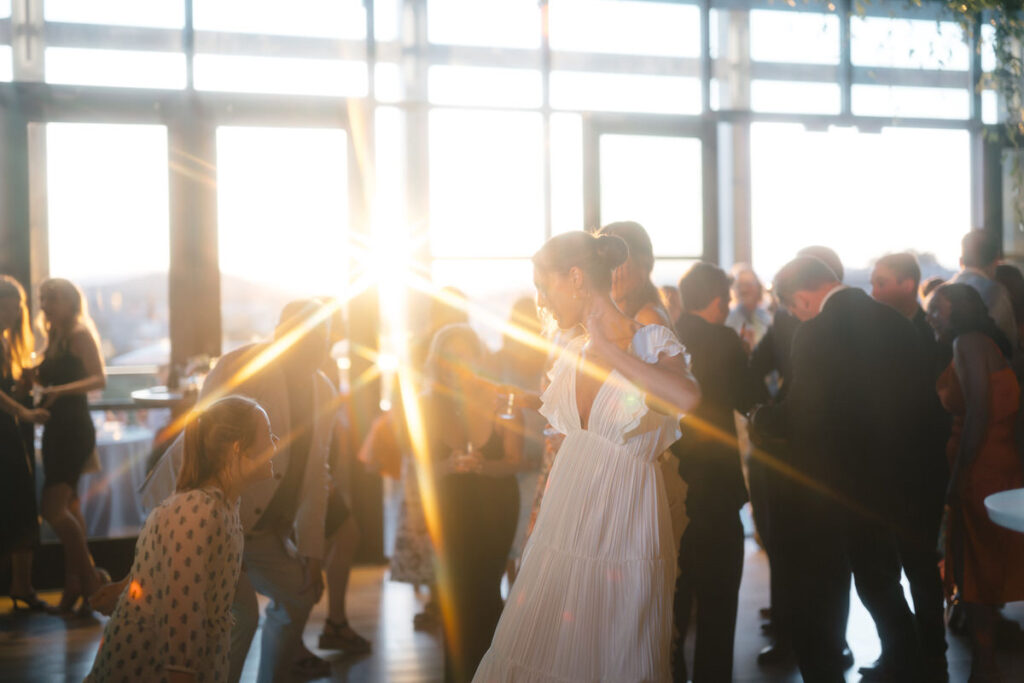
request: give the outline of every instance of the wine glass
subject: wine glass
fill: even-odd
[[[499,419],[506,420],[512,420],[516,418],[515,407],[515,391],[510,391],[507,395],[504,407],[501,413],[498,414]]]
[[[478,460],[477,454],[475,452],[473,443],[468,440],[465,450],[454,454],[454,463],[456,471],[464,473],[472,471]]]

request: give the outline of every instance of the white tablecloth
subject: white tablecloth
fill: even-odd
[[[1015,531],[1024,532],[1024,488],[1004,491],[989,496],[984,500],[991,520],[996,524]]]
[[[102,471],[83,475],[79,487],[89,537],[112,537],[138,534],[145,517],[138,490],[145,477],[146,462],[152,446],[154,431],[143,427],[131,426],[109,429],[109,423],[97,431],[97,451]]]

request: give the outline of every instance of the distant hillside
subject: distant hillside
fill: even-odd
[[[167,363],[169,331],[168,284],[167,274],[150,274],[122,279],[84,283],[82,287],[102,340],[105,356],[112,359],[129,354],[148,362]],[[281,308],[298,295],[228,275],[222,275],[221,284],[222,318],[222,336],[232,345],[266,337],[272,332]]]

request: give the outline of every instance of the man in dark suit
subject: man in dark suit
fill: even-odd
[[[834,272],[818,258],[801,256],[787,264],[776,277],[775,292],[784,306],[802,323],[793,340],[789,386],[783,401],[759,411],[754,418],[754,433],[772,433],[789,441],[788,484],[772,530],[785,530],[777,542],[785,546],[793,565],[786,570],[786,580],[792,582],[793,640],[803,676],[810,683],[844,681],[842,652],[846,621],[843,607],[852,569],[859,595],[878,627],[886,669],[900,680],[911,680],[918,668],[915,627],[900,584],[900,564],[891,523],[897,507],[899,462],[908,456],[922,416],[916,393],[927,380],[913,327],[895,310],[874,301],[862,291],[843,287]]]
[[[785,505],[786,482],[770,460],[788,461],[787,444],[777,440],[768,452],[762,451],[748,461],[748,481],[754,521],[770,563],[770,622],[767,626],[773,642],[761,650],[757,658],[759,666],[792,666],[793,656],[791,638],[791,601],[785,592],[789,582],[782,576],[791,560],[785,556],[786,547],[775,544],[772,532],[772,509],[780,502]],[[790,363],[792,340],[801,322],[780,305],[775,313],[772,326],[751,354],[749,367],[755,381],[761,386],[765,377],[774,373],[777,387],[772,398],[781,402],[787,389],[786,381],[791,373]],[[838,255],[828,247],[816,245],[802,248],[796,256],[812,256],[827,264],[841,283],[844,276],[844,268]],[[852,655],[844,643],[844,662],[848,667],[853,665]],[[762,392],[758,402],[766,402],[766,392]],[[849,613],[848,599],[844,605],[844,615]]]
[[[743,565],[744,535],[738,512],[747,499],[736,439],[734,410],[746,411],[751,403],[746,351],[736,332],[724,324],[728,314],[730,279],[722,269],[709,263],[696,263],[681,279],[678,286],[684,311],[676,323],[677,335],[691,356],[692,371],[702,387],[702,404],[684,419],[685,436],[672,447],[679,459],[681,476],[689,485],[686,506],[690,522],[682,538],[679,555],[680,576],[677,585],[674,618],[681,637],[674,668],[675,680],[688,681],[681,643],[687,633],[692,605],[696,603],[696,647],[692,678],[696,682],[726,682],[732,679],[733,650],[739,589]]]
[[[871,275],[872,295],[875,300],[890,306],[910,320],[917,334],[919,352],[930,368],[930,384],[923,387],[919,399],[928,417],[911,457],[906,460],[907,470],[901,473],[902,496],[906,504],[898,521],[898,541],[900,554],[910,585],[923,660],[922,664],[925,681],[942,681],[947,679],[946,645],[944,619],[944,594],[938,563],[937,547],[948,477],[945,447],[950,431],[950,416],[942,407],[935,389],[935,381],[948,363],[917,299],[920,269],[914,254],[896,253],[878,258]],[[870,680],[874,676],[884,675],[886,662],[880,661],[874,667],[860,671]]]

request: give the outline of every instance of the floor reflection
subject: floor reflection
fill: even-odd
[[[407,585],[388,582],[386,567],[362,567],[353,572],[349,596],[349,617],[354,628],[373,641],[373,654],[350,658],[340,653],[318,652],[332,661],[333,672],[330,681],[408,683],[432,682],[441,680],[442,662],[439,633],[414,631],[412,619],[426,599]],[[63,620],[55,617],[10,612],[9,602],[0,603],[0,681],[39,683],[82,680],[89,670],[101,636],[102,619]],[[735,680],[741,682],[795,683],[801,679],[794,671],[764,671],[755,664],[756,653],[768,643],[761,631],[758,609],[767,605],[767,575],[765,557],[752,542],[748,542],[737,630]],[[872,662],[879,654],[879,644],[871,619],[855,595],[852,603],[848,638],[858,663],[847,675],[848,682],[861,680],[855,668]],[[966,681],[969,669],[969,655],[965,641],[950,636],[950,670],[952,682]],[[1024,680],[1024,651],[1001,654],[1006,680]],[[305,643],[313,650],[326,615],[326,599],[317,604],[305,633]],[[243,681],[255,681],[260,639],[257,633],[243,675]],[[1024,603],[1011,604],[1003,613],[1024,624]],[[60,598],[55,592],[43,596],[53,604]]]

